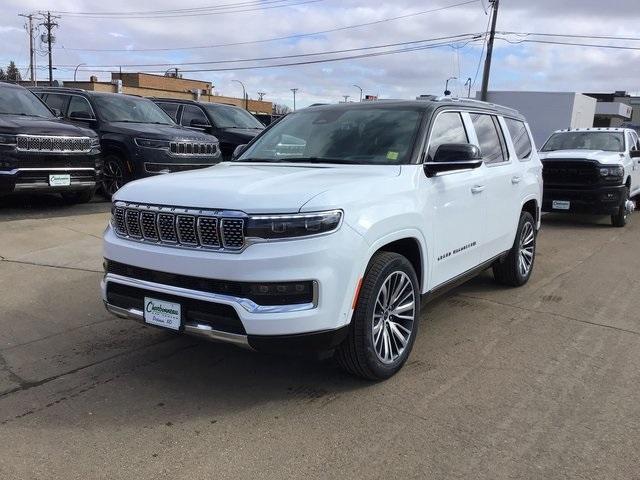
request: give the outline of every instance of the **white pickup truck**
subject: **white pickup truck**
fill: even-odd
[[[587,128],[583,129],[562,130],[554,132],[545,143],[539,154],[543,165],[544,190],[543,211],[559,213],[568,212],[610,215],[612,224],[617,227],[624,227],[636,205],[629,199],[640,194],[640,141],[637,134],[633,129],[617,128]]]
[[[154,326],[265,351],[330,352],[347,371],[367,378],[384,380],[399,370],[406,361],[417,335],[421,301],[491,266],[497,282],[517,287],[527,282],[533,270],[542,196],[542,169],[525,119],[514,110],[476,101],[434,98],[420,101],[385,101],[312,107],[290,114],[258,135],[249,145],[238,147],[235,159],[200,171],[179,173],[129,183],[114,195],[112,220],[104,235],[105,274],[101,291],[108,311]]]

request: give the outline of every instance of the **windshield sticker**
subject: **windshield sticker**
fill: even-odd
[[[388,151],[387,155],[387,159],[392,160],[397,160],[399,155],[398,152],[392,151]]]

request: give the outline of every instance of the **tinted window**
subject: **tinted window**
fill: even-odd
[[[514,145],[517,158],[521,159],[525,159],[529,157],[533,149],[531,141],[524,123],[520,121],[508,118],[504,118]]]
[[[79,96],[73,95],[71,98],[68,109],[68,116],[70,117],[91,118],[95,118],[91,107],[88,102],[85,98]]]
[[[446,112],[437,116],[431,135],[427,161],[432,161],[439,146],[448,143],[468,143],[468,137],[460,113],[454,112]]]
[[[486,114],[471,114],[471,119],[477,135],[484,162],[487,164],[491,164],[503,162],[506,160],[503,147],[503,141],[494,117]]]
[[[619,132],[591,131],[592,132],[578,131],[562,132],[553,134],[547,141],[541,151],[570,150],[576,149],[583,150],[592,150],[615,151],[620,152],[624,151],[623,133]]]
[[[286,116],[273,126],[244,152],[238,161],[258,160],[262,162],[276,162],[358,164],[396,165],[409,163],[417,134],[423,115],[422,108],[399,108],[379,106],[358,106],[358,108],[332,108],[304,109]]]
[[[63,114],[65,113],[65,106],[67,102],[69,97],[66,95],[57,94],[53,94],[49,93],[46,97],[46,103],[50,108],[58,110]]]
[[[121,94],[98,94],[92,98],[98,114],[103,121],[112,122],[143,123],[170,125],[174,124],[170,117],[159,107],[155,103],[150,100],[143,98]]]
[[[23,88],[5,87],[0,87],[0,114],[9,114],[33,116],[52,118],[52,115],[41,100],[28,90]]]
[[[200,125],[209,125],[210,123],[201,108],[191,105],[184,105],[181,121],[181,124],[188,127],[192,125],[192,123]]]
[[[255,117],[245,110],[237,107],[221,105],[205,104],[204,107],[209,113],[216,127],[221,128],[232,128],[255,129],[263,129],[264,127]]]
[[[172,103],[159,102],[158,105],[175,121],[177,121],[177,112],[180,104]]]

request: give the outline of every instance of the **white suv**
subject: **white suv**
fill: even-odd
[[[374,379],[390,378],[405,363],[417,335],[421,301],[491,266],[498,282],[515,287],[527,283],[533,268],[542,194],[542,169],[525,119],[514,110],[480,102],[436,98],[418,101],[386,101],[313,107],[290,114],[261,133],[247,146],[239,147],[236,159],[201,171],[173,174],[129,183],[114,195],[113,216],[104,238],[105,274],[101,290],[107,308],[114,314],[164,328],[265,351],[304,352],[333,352],[339,363],[351,373]]]

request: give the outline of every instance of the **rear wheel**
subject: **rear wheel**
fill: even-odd
[[[101,185],[101,189],[104,196],[109,200],[111,199],[112,195],[126,183],[130,180],[130,175],[128,172],[126,164],[119,156],[113,154],[109,154],[104,158],[103,177]]]
[[[378,252],[372,259],[364,276],[347,338],[337,349],[335,356],[339,364],[349,373],[369,379],[380,380],[391,377],[402,367],[409,355],[417,334],[420,300],[417,276],[410,262],[403,255],[387,252]]]
[[[620,228],[625,226],[628,222],[628,216],[627,201],[629,201],[629,187],[626,187],[624,191],[623,200],[621,205],[617,214],[611,215],[611,221],[613,226]]]
[[[536,248],[536,238],[535,221],[533,217],[529,212],[523,211],[521,214],[516,237],[512,248],[504,259],[496,263],[493,267],[494,278],[499,283],[511,286],[523,286],[529,279],[533,270]]]

